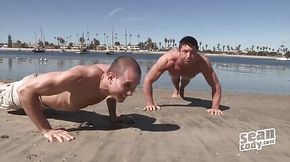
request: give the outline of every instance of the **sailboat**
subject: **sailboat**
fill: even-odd
[[[42,30],[42,26],[41,29],[41,36],[39,41],[38,42],[37,44],[36,32],[35,35],[35,46],[32,51],[33,52],[37,53],[41,53],[45,52],[44,42],[45,42],[44,36]]]
[[[85,41],[84,37],[84,33],[83,33],[81,38],[80,39],[80,50],[76,52],[78,53],[76,54],[84,54],[89,53],[89,50],[86,48],[84,48],[84,41]]]

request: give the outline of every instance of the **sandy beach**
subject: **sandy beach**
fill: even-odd
[[[19,112],[0,110],[0,155],[0,161],[16,162],[21,161],[34,161],[49,162],[53,161],[86,162],[93,162],[97,161],[104,162],[114,161],[123,162],[172,162],[176,161],[221,162],[229,162],[238,161],[245,162],[274,161],[285,162],[290,159],[290,134],[289,95],[255,94],[224,92],[221,107],[225,116],[211,116],[205,111],[211,104],[210,92],[197,91],[185,93],[185,100],[171,98],[171,91],[165,90],[155,90],[155,101],[162,106],[162,110],[155,112],[144,112],[142,109],[145,104],[142,92],[139,88],[134,95],[118,106],[118,114],[123,114],[133,119],[134,123],[130,125],[113,125],[108,122],[108,114],[105,102],[87,108],[79,112],[65,112],[47,111],[46,115],[54,128],[63,127],[69,130],[76,139],[71,142],[59,143],[55,141],[50,143],[38,132],[26,115]],[[239,149],[239,134],[248,131],[254,131],[268,128],[276,128],[276,144],[264,147],[259,151],[255,150],[242,152]]]

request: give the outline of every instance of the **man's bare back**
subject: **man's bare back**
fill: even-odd
[[[87,66],[88,67],[80,66],[74,67],[72,70],[75,76],[72,80],[65,85],[66,91],[53,95],[46,96],[42,94],[41,99],[43,104],[49,107],[57,110],[70,111],[75,111],[86,107],[89,105],[97,104],[106,98],[106,95],[100,91],[100,79],[104,72],[97,65]],[[37,84],[38,82],[42,83],[42,79],[50,80],[50,77],[62,77],[62,75],[67,75],[62,72],[57,72],[53,74],[41,74],[36,78],[31,78],[25,81],[24,85],[29,87],[29,84]],[[78,74],[79,72],[79,76],[77,76]],[[79,93],[84,92],[86,93]],[[47,85],[42,85],[45,86]]]

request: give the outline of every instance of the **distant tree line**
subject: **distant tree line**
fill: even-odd
[[[227,45],[222,45],[219,43],[211,48],[206,44],[202,42],[198,42],[199,47],[199,51],[204,53],[227,54],[253,55],[258,56],[280,56],[284,54],[287,57],[289,57],[289,49],[282,44],[278,49],[271,48],[266,46],[255,46],[253,45],[249,48],[245,48],[245,50],[241,50],[241,44],[234,47]],[[147,38],[147,40],[143,42],[139,40],[141,35],[137,35],[138,41],[137,45],[141,50],[156,51],[167,51],[173,48],[176,48],[177,46],[175,39],[171,38],[164,38],[164,45],[160,42],[154,42],[151,38]],[[58,36],[53,38],[57,41],[57,44],[54,44],[47,41],[43,42],[38,39],[37,46],[44,46],[47,48],[57,49],[61,48],[65,48],[70,49],[79,45],[71,42],[71,36],[65,37],[60,37]],[[99,39],[93,38],[91,42],[88,37],[86,40],[83,36],[78,38],[79,44],[87,42],[86,44],[86,48],[91,49],[100,49],[100,46],[105,47],[103,46],[108,46],[108,40],[109,36],[104,33],[104,41],[102,46]],[[11,35],[9,33],[8,37],[7,46],[9,48],[29,48],[34,47],[32,43],[21,42],[20,39],[13,43]],[[115,32],[114,39],[116,41],[111,40],[114,46],[121,46],[121,43],[117,39],[117,35]],[[131,46],[131,42],[132,34],[129,34],[130,42],[128,45]],[[98,35],[96,33],[96,38]]]

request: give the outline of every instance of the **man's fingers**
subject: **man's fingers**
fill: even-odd
[[[48,138],[48,141],[51,142],[53,141],[53,137],[50,135],[47,137],[45,138]]]
[[[211,114],[209,115],[215,115],[216,116],[223,115],[223,112],[221,110],[211,109],[207,109],[207,112]]]
[[[60,142],[63,142],[63,138],[61,136],[57,135],[53,136]]]
[[[155,111],[161,109],[160,106],[151,105],[149,106],[144,107],[144,109],[142,110],[147,111]]]
[[[75,138],[66,132],[62,132],[62,138],[63,138],[68,141],[70,141],[74,139]]]
[[[69,141],[73,140],[75,138],[72,136],[67,132],[63,130],[50,130],[44,134],[44,137],[48,139],[49,142],[52,142],[54,138],[55,139],[56,139],[60,142],[64,142],[64,140]]]

